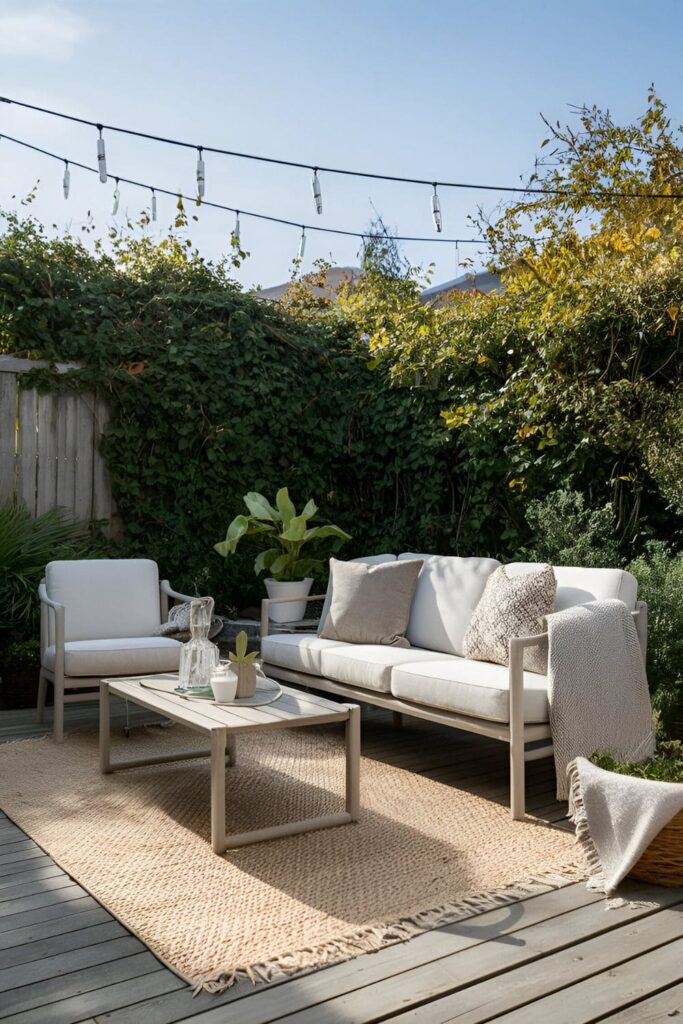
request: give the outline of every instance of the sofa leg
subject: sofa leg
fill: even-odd
[[[48,679],[41,670],[39,678],[37,708],[37,714],[36,719],[38,723],[44,723],[45,708],[47,693],[47,687]]]
[[[392,714],[393,723],[394,727],[399,729],[403,727],[403,714],[397,711],[393,711]]]
[[[53,740],[57,743],[62,743],[64,736],[64,686],[63,681],[54,680],[54,701],[53,724]]]
[[[512,820],[524,820],[526,812],[525,801],[525,770],[524,747],[523,743],[510,744],[510,806]]]

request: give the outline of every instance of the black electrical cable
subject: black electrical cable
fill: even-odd
[[[574,199],[629,199],[676,200],[683,199],[683,194],[673,193],[633,193],[604,190],[573,191],[569,189],[516,186],[503,186],[475,183],[454,182],[375,173],[281,159],[198,144],[93,121],[47,108],[0,96],[0,102],[18,106],[55,117],[96,128],[99,131],[109,131],[180,147],[282,166],[347,176],[435,187],[539,195],[551,195]]]

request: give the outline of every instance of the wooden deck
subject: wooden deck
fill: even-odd
[[[541,893],[529,899],[426,934],[405,943],[289,981],[255,988],[243,982],[220,996],[192,996],[186,984],[158,962],[148,950],[4,816],[0,814],[0,1023],[5,1024],[171,1024],[185,1020],[205,1024],[370,1024],[386,1020],[402,1024],[479,1024],[491,1020],[517,1024],[586,1024],[598,1021],[633,1023],[683,1021],[683,892],[629,884],[628,895],[636,902],[612,910],[580,884]],[[499,744],[413,720],[396,730],[388,713],[368,707],[364,711],[363,753],[507,803],[507,748]],[[547,760],[529,764],[529,812],[566,828],[566,807],[554,801],[552,767]],[[0,712],[0,742],[41,735],[30,712]],[[92,727],[97,719],[94,705],[67,706],[67,728]],[[138,711],[130,714],[133,724],[150,716]]]

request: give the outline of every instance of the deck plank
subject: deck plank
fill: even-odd
[[[112,920],[66,932],[61,932],[55,935],[15,945],[0,952],[0,970],[39,960],[62,953],[122,937],[130,934],[124,926],[116,921]]]
[[[498,974],[485,981],[474,984],[453,994],[391,1018],[393,1024],[475,1024],[498,1018],[502,1014],[521,1007],[599,973],[680,938],[683,925],[683,906],[661,911],[636,922],[621,926],[617,931],[594,937],[504,974]]]
[[[123,981],[129,981],[140,976],[165,970],[151,952],[146,951],[105,963],[75,971],[60,977],[56,977],[23,986],[0,994],[0,1019],[35,1009]]]
[[[601,1018],[607,1024],[650,1024],[670,1024],[683,1018],[683,982],[664,990],[656,995],[645,999],[626,1009],[620,1009],[616,1014]]]
[[[527,1006],[497,1018],[499,1024],[554,1024],[593,1024],[612,1011],[624,1009],[664,990],[680,981],[683,962],[683,937],[667,945],[537,1001]]]
[[[349,993],[299,1012],[270,1018],[288,1024],[321,1024],[336,1021],[352,1021],[356,1024],[368,1024],[403,1012],[411,1006],[429,1002],[474,984],[482,978],[491,977],[585,940],[593,935],[611,931],[653,913],[653,909],[635,905],[625,905],[607,914],[601,902],[586,906],[517,932],[514,942],[493,941],[463,950]],[[657,899],[663,905],[683,898],[679,891],[672,890]],[[652,899],[654,886],[644,891],[637,899]],[[544,1020],[554,1022],[553,1014],[549,1014]]]

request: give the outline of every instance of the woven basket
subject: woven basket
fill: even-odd
[[[681,811],[659,832],[630,872],[630,877],[646,882],[666,886],[675,887],[683,885],[683,811]]]

